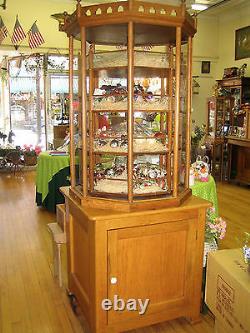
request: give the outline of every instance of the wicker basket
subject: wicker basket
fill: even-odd
[[[33,166],[37,164],[37,156],[35,155],[36,156],[32,156],[25,154],[24,155],[24,161],[25,165],[29,166]]]

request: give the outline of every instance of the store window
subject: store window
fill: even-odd
[[[30,56],[22,56],[14,58],[9,61],[9,88],[10,110],[10,126],[15,134],[15,145],[34,144],[40,145],[43,149],[54,148],[55,138],[55,127],[61,125],[66,125],[69,121],[69,102],[68,98],[69,84],[68,76],[69,64],[68,56],[51,54],[35,54]],[[74,81],[74,88],[75,94],[78,90],[76,78]],[[74,70],[77,71],[77,56],[74,60]]]
[[[45,128],[44,93],[44,85],[42,65],[43,60],[34,55],[27,58],[18,57],[9,61],[9,86],[10,108],[10,126],[15,134],[15,145],[23,146],[25,144],[37,144],[44,148],[46,147]]]

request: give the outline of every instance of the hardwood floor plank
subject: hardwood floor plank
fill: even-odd
[[[55,215],[35,206],[35,172],[24,172],[17,175],[0,174],[0,313],[0,333],[81,333],[85,332],[84,319],[80,317],[76,317],[72,310],[65,292],[61,289],[53,278],[51,237],[47,229],[47,224],[55,221]],[[250,231],[250,192],[248,188],[228,184],[218,183],[217,188],[220,214],[228,221],[226,238],[219,243],[220,248],[232,248],[241,246],[235,237],[244,231]],[[148,327],[130,331],[132,333],[212,333],[214,329],[214,320],[208,315],[202,315],[202,321],[195,325],[190,325],[184,318]]]
[[[219,214],[226,220],[227,224],[227,230],[225,238],[219,242],[219,248],[238,248],[243,245],[240,240],[243,236],[243,232],[250,232],[250,191],[249,187],[238,186],[236,185],[224,183],[218,183],[217,188],[219,207]]]

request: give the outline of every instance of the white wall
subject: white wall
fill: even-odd
[[[193,40],[193,75],[199,77],[195,80],[200,84],[199,94],[197,95],[193,94],[193,108],[192,119],[195,119],[196,123],[202,125],[200,124],[206,123],[206,114],[207,106],[206,102],[208,97],[212,95],[212,88],[215,83],[215,77],[217,69],[218,60],[219,56],[218,49],[218,17],[207,17],[197,16],[197,32]],[[210,61],[210,74],[202,74],[201,71],[202,61]]]
[[[222,78],[223,74],[223,69],[229,67],[239,67],[246,62],[247,66],[246,76],[250,76],[250,58],[239,60],[235,60],[235,30],[245,27],[250,25],[250,1],[248,0],[241,5],[224,12],[220,14],[219,25],[219,60],[217,70],[217,78]]]
[[[224,68],[231,67],[241,67],[241,65],[245,63],[248,65],[245,76],[250,76],[250,58],[235,61],[235,30],[250,25],[250,0],[242,0],[234,6],[225,7],[212,15],[198,15],[198,20],[197,33],[194,38],[193,63],[193,75],[200,76],[197,79],[200,85],[200,95],[193,95],[193,113],[192,118],[195,119],[198,124],[206,123],[206,118],[207,110],[206,101],[213,93],[213,87],[215,84],[217,79],[222,79]],[[211,74],[201,74],[201,60],[211,61]]]
[[[76,7],[76,1],[71,2],[63,0],[59,1],[41,0],[7,0],[7,10],[1,10],[1,16],[11,36],[12,35],[17,13],[21,25],[26,33],[30,29],[35,20],[37,20],[37,25],[45,40],[45,44],[42,45],[43,52],[48,52],[45,50],[49,48],[68,49],[68,40],[65,33],[59,32],[57,20],[50,18],[51,14],[67,12],[72,13]],[[8,35],[1,46],[2,50],[14,50],[14,46],[12,45],[10,37]],[[28,46],[28,37],[21,43],[20,51],[31,52]]]

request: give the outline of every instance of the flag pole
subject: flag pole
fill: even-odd
[[[33,25],[36,24],[37,20],[36,19],[27,33],[27,35],[31,32]]]

